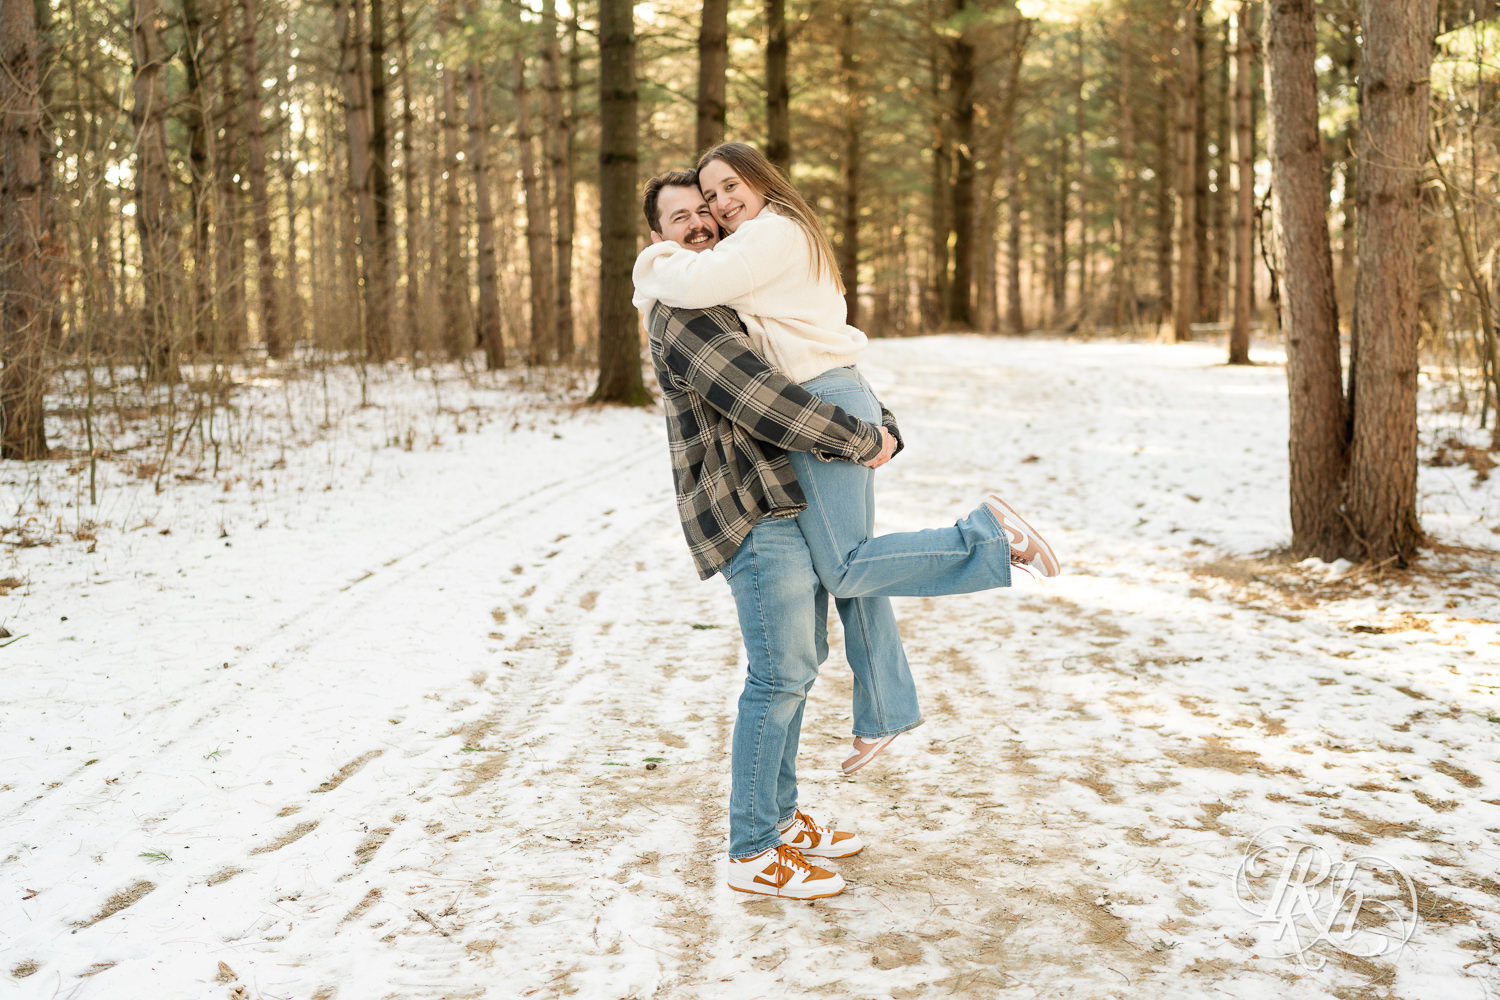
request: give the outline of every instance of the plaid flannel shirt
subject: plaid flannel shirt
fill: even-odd
[[[792,517],[807,508],[805,497],[785,451],[811,451],[823,458],[867,461],[880,455],[881,441],[877,427],[821,400],[781,374],[755,352],[735,312],[727,308],[674,309],[657,302],[647,318],[653,367],[664,397],[677,506],[686,539],[700,577],[707,580],[725,566],[756,523],[767,517]],[[893,417],[882,408],[882,421],[901,443]]]

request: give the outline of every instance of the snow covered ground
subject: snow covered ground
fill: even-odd
[[[862,368],[901,420],[909,449],[879,474],[884,531],[947,523],[993,487],[1046,530],[1065,561],[1065,577],[977,596],[897,602],[928,722],[853,779],[836,774],[849,732],[849,674],[837,648],[812,695],[802,745],[803,804],[871,845],[837,866],[851,889],[816,904],[748,898],[724,886],[728,743],[741,668],[731,597],[722,581],[697,582],[675,521],[660,413],[579,407],[588,386],[444,371],[372,371],[366,409],[348,372],[247,381],[217,431],[227,443],[218,472],[197,444],[153,477],[144,448],[102,466],[97,505],[66,461],[0,468],[0,730],[0,996],[22,998],[365,998],[1193,997],[1500,998],[1500,488],[1465,464],[1422,468],[1422,522],[1442,546],[1409,573],[1287,562],[1285,377],[1270,351],[1254,369],[1222,366],[1222,348],[943,336],[874,343]],[[1482,436],[1436,386],[1426,389],[1422,457]],[[81,448],[71,417],[52,436]]]

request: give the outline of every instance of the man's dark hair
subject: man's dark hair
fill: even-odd
[[[699,184],[697,172],[693,170],[674,170],[653,177],[647,184],[644,191],[643,208],[648,227],[653,232],[661,233],[658,203],[659,192],[666,187],[688,187],[697,188]]]

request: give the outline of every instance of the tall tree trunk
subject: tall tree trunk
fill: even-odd
[[[192,263],[190,336],[198,352],[210,350],[209,332],[214,322],[211,230],[213,195],[213,182],[209,151],[210,99],[204,76],[205,38],[198,0],[181,0],[184,36],[182,54],[187,90],[185,123],[188,131],[189,186],[192,217],[190,248]]]
[[[473,176],[479,292],[478,335],[485,352],[487,367],[492,370],[504,368],[507,363],[500,313],[499,286],[500,281],[495,216],[488,166],[488,121],[476,28],[479,10],[478,0],[465,0],[465,12],[470,25],[465,73],[468,91],[468,157]]]
[[[1158,303],[1156,322],[1160,328],[1175,314],[1173,254],[1175,167],[1176,160],[1173,123],[1174,112],[1167,101],[1163,101],[1156,120],[1156,188],[1155,224],[1156,230],[1155,250]]]
[[[1178,225],[1176,242],[1178,258],[1176,299],[1173,314],[1173,340],[1178,343],[1192,339],[1191,325],[1197,312],[1198,272],[1198,156],[1197,128],[1200,94],[1199,90],[1200,72],[1198,54],[1200,11],[1194,6],[1182,10],[1179,43],[1179,98],[1177,128]]]
[[[241,23],[240,44],[244,70],[244,105],[246,118],[247,174],[251,196],[254,235],[257,253],[257,286],[259,294],[261,331],[268,355],[273,358],[283,357],[287,350],[280,312],[280,298],[276,278],[276,263],[273,250],[261,94],[261,76],[256,39],[258,16],[258,0],[240,0]]]
[[[976,236],[976,286],[974,316],[974,328],[980,332],[994,333],[999,331],[998,290],[998,235],[999,231],[998,202],[996,195],[997,178],[993,170],[987,170],[980,185],[979,225]]]
[[[1214,200],[1211,189],[1211,173],[1209,109],[1213,104],[1214,95],[1209,85],[1209,67],[1206,40],[1207,33],[1200,12],[1197,16],[1196,45],[1197,76],[1194,136],[1194,165],[1195,169],[1194,198],[1195,284],[1193,322],[1212,323],[1217,321],[1213,278],[1216,272],[1213,256],[1214,229],[1217,224]]]
[[[861,132],[863,124],[863,95],[856,49],[857,37],[856,9],[853,0],[845,0],[839,11],[838,49],[843,110],[842,196],[839,253],[839,268],[846,286],[846,306],[849,325],[859,326],[859,308],[860,204]]]
[[[1423,537],[1416,510],[1417,446],[1418,303],[1417,260],[1422,241],[1419,206],[1430,119],[1430,72],[1436,23],[1436,0],[1410,0],[1397,6],[1381,0],[1362,0],[1363,49],[1360,124],[1359,242],[1358,349],[1354,356],[1350,395],[1353,423],[1347,507],[1363,556],[1373,561],[1394,560],[1403,565],[1415,555]]]
[[[651,399],[643,383],[639,319],[632,303],[633,284],[631,275],[639,241],[637,223],[638,101],[632,0],[600,0],[600,54],[599,103],[601,123],[599,162],[601,210],[600,219],[599,379],[592,401],[644,405]]]
[[[449,359],[458,359],[467,354],[474,344],[469,293],[468,265],[463,234],[464,209],[461,186],[463,167],[461,159],[460,125],[457,100],[457,70],[454,60],[445,60],[442,71],[442,111],[441,118],[443,185],[441,307],[442,323],[439,338]],[[439,38],[451,41],[458,28],[454,0],[441,0],[438,9]]]
[[[724,140],[727,108],[726,83],[728,60],[728,20],[729,0],[703,0],[698,44],[699,66],[696,106],[696,152],[701,153]]]
[[[1316,71],[1315,0],[1271,0],[1266,23],[1267,78],[1271,165],[1274,188],[1274,231],[1281,278],[1281,322],[1286,336],[1290,434],[1289,457],[1293,555],[1331,560],[1346,555],[1350,536],[1341,512],[1343,485],[1348,456],[1348,416],[1342,389],[1338,317],[1327,215],[1330,188],[1322,157]]]
[[[789,174],[792,157],[789,106],[789,88],[788,65],[789,44],[786,20],[785,0],[765,0],[764,13],[766,26],[765,59],[766,112],[768,136],[766,155],[773,163]]]
[[[516,126],[516,145],[519,154],[526,218],[526,242],[528,257],[528,283],[530,295],[530,337],[528,353],[532,364],[547,364],[554,358],[551,342],[555,332],[553,316],[553,240],[550,209],[538,167],[530,121],[529,90],[526,71],[525,40],[519,42],[512,59],[513,84],[512,88]],[[517,28],[524,33],[524,29],[517,15]]]
[[[303,302],[300,251],[297,161],[293,154],[293,137],[291,127],[283,128],[282,165],[282,176],[286,210],[286,244],[285,257],[287,272],[284,288],[287,307],[283,327],[287,342],[294,345],[303,335]],[[305,132],[301,140],[306,149]]]
[[[952,271],[945,308],[945,326],[958,329],[973,329],[974,272],[975,172],[974,154],[976,105],[975,100],[975,48],[962,21],[967,5],[966,0],[954,0],[952,14],[961,23],[949,45],[949,91],[953,129],[954,170],[951,191],[951,221]]]
[[[921,305],[922,324],[935,328],[941,324],[950,280],[950,250],[948,240],[952,225],[950,192],[952,173],[950,123],[945,95],[947,68],[947,51],[941,39],[935,31],[929,50],[932,119],[931,174],[929,193],[931,224],[929,247],[928,277]]]
[[[1069,262],[1071,254],[1069,232],[1071,223],[1070,166],[1071,159],[1070,124],[1065,122],[1062,113],[1063,109],[1059,108],[1054,110],[1053,127],[1054,172],[1049,185],[1054,189],[1053,202],[1055,215],[1053,225],[1051,280],[1052,298],[1052,323],[1054,327],[1062,325],[1067,309],[1067,297]]]
[[[41,95],[45,70],[38,34],[36,7],[29,1],[0,3],[0,364],[0,458],[27,461],[45,458],[48,453],[44,422],[48,344],[56,298],[56,276],[52,260],[54,236],[46,229],[52,213],[44,202],[45,192],[43,141],[46,129]]]
[[[1216,76],[1216,95],[1214,188],[1211,197],[1212,214],[1210,228],[1213,267],[1207,283],[1211,291],[1211,309],[1207,315],[1210,322],[1220,323],[1231,285],[1230,272],[1232,253],[1234,207],[1232,175],[1234,165],[1233,138],[1234,93],[1232,88],[1231,17],[1226,17],[1220,30],[1217,54],[1219,61]]]
[[[1253,104],[1255,34],[1252,24],[1252,0],[1243,0],[1235,13],[1235,47],[1234,151],[1236,163],[1236,208],[1234,222],[1234,303],[1228,362],[1235,365],[1249,364],[1254,266],[1253,245],[1254,185]]]
[[[572,302],[572,264],[574,229],[573,127],[570,107],[565,103],[561,64],[560,29],[555,0],[543,0],[544,48],[544,77],[548,111],[548,122],[546,147],[552,181],[554,261],[553,302],[552,310],[554,326],[552,345],[556,360],[566,361],[573,355],[575,335]],[[572,23],[576,25],[576,11]]]
[[[221,31],[217,54],[220,140],[211,147],[217,190],[213,214],[215,244],[214,283],[219,299],[218,319],[212,339],[215,353],[238,354],[248,341],[248,323],[244,234],[241,225],[241,117],[239,89],[234,82],[234,62],[228,49],[228,40]],[[232,25],[233,4],[226,0],[219,9],[219,24]]]
[[[1091,302],[1093,291],[1091,268],[1091,247],[1089,231],[1088,181],[1090,172],[1087,154],[1087,106],[1085,91],[1088,80],[1085,61],[1086,53],[1083,22],[1081,18],[1076,31],[1076,70],[1073,95],[1074,107],[1074,139],[1077,144],[1077,198],[1079,281],[1079,322],[1083,323],[1091,310]]]
[[[389,309],[394,307],[398,268],[392,222],[390,120],[386,47],[386,19],[383,0],[369,0],[369,32],[368,59],[365,67],[369,83],[370,105],[370,184],[374,213],[374,228],[378,256],[385,273],[385,291]],[[411,336],[409,328],[386,321],[387,339],[382,357],[389,357],[409,348],[403,343]]]
[[[401,135],[405,265],[406,279],[404,291],[403,327],[414,351],[428,346],[425,334],[427,326],[422,308],[421,263],[426,224],[421,211],[420,176],[417,167],[419,148],[416,137],[416,118],[410,68],[410,40],[404,0],[393,0],[398,39],[398,55],[397,74],[401,89]]]
[[[1114,267],[1113,298],[1113,326],[1118,330],[1134,326],[1136,321],[1136,295],[1134,285],[1134,202],[1136,194],[1137,174],[1135,163],[1135,107],[1132,93],[1133,55],[1129,31],[1129,15],[1124,14],[1118,30],[1121,47],[1119,108],[1120,114],[1120,162],[1117,195],[1118,256]]]
[[[172,194],[166,130],[165,55],[156,30],[157,0],[134,0],[132,7],[132,52],[135,77],[132,117],[136,132],[136,225],[141,246],[144,295],[144,328],[143,359],[147,378],[153,381],[176,380],[179,337],[177,298],[182,281],[178,226]]]
[[[364,355],[372,361],[385,361],[391,356],[390,309],[393,303],[388,268],[377,227],[373,164],[371,158],[370,112],[365,74],[361,70],[363,42],[363,0],[336,0],[336,33],[340,42],[341,65],[340,69],[349,152],[350,185],[357,215],[360,270],[364,304]]]
[[[1025,330],[1021,275],[1022,241],[1022,196],[1020,174],[1020,156],[1017,143],[1012,142],[1007,145],[1005,157],[1006,183],[1007,247],[1006,274],[1006,327],[1009,332],[1018,334]]]

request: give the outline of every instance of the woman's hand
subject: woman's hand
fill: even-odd
[[[862,464],[864,464],[873,469],[877,469],[888,462],[894,454],[896,447],[896,442],[894,437],[887,428],[882,425],[879,428],[882,446],[880,454],[876,457]]]

